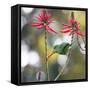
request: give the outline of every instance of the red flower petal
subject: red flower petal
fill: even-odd
[[[46,26],[46,30],[49,31],[53,32],[57,34],[57,32],[53,30],[53,29],[48,26]]]
[[[39,26],[44,24],[41,22],[37,22],[31,25],[34,26]]]
[[[49,19],[51,20],[48,20],[48,23],[47,21],[48,25],[54,21],[53,19]]]
[[[72,26],[67,24],[63,24],[63,28],[66,29],[67,28],[71,28]]]
[[[79,30],[80,28],[80,24],[79,22],[77,26],[78,28]]]
[[[46,10],[42,10],[40,16],[41,14],[42,19],[45,20],[47,13],[46,15]]]
[[[82,33],[77,31],[76,34],[82,36],[84,36]]]
[[[74,19],[70,19],[70,22],[71,24],[76,22],[76,20]]]
[[[36,16],[37,19],[41,21],[43,19],[39,16]]]
[[[65,30],[60,30],[61,33],[68,33],[72,31],[69,29]]]
[[[51,16],[47,13],[45,9],[43,10],[42,11],[36,18],[41,22],[37,22],[31,25],[33,26],[37,26],[37,29],[41,29],[41,28],[45,27],[46,32],[47,31],[50,31],[56,33],[57,33],[57,32],[53,30],[53,29],[48,26],[49,24],[53,22],[53,19],[49,19]]]
[[[46,11],[47,10],[42,10],[41,14],[40,14],[43,20],[47,20],[51,17],[50,16]]]
[[[50,14],[47,14],[46,20],[47,20],[52,16]]]
[[[39,29],[40,29],[44,27],[44,25],[41,25],[36,27]]]
[[[76,32],[73,31],[71,31],[69,35],[72,35]]]
[[[40,14],[39,17],[42,19],[40,20],[44,20],[43,16]]]

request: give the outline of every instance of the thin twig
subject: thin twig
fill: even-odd
[[[85,41],[83,36],[82,39],[85,45]]]
[[[82,51],[86,51],[81,47],[79,40],[78,35],[77,36],[77,42],[79,47]]]
[[[82,35],[81,39],[82,39],[85,46],[86,46],[86,43],[84,37]]]
[[[58,80],[58,79],[61,75],[65,69],[68,63],[69,63],[69,59],[70,53],[68,53],[67,57],[68,57],[66,62],[64,66],[63,67],[60,72],[54,80],[54,81]]]

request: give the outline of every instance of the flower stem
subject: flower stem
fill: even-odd
[[[58,80],[58,79],[66,68],[66,67],[68,64],[70,59],[68,58],[70,58],[70,54],[71,48],[70,48],[67,55],[67,60],[63,67],[59,73],[54,80],[54,81]],[[71,44],[72,46],[73,43],[73,35],[72,33]]]
[[[49,72],[48,61],[46,62],[47,74],[48,81],[50,81],[49,74]]]
[[[82,51],[86,51],[81,47],[79,40],[78,35],[77,36],[77,42],[79,47]]]
[[[85,45],[85,41],[83,36],[82,39]]]
[[[61,75],[65,69],[69,61],[70,53],[68,53],[67,57],[68,57],[66,62],[64,66],[63,67],[60,72],[54,80],[54,81],[58,80],[58,79]]]
[[[46,56],[45,54],[46,58],[46,68],[47,76],[48,82],[50,80],[49,75],[49,70],[47,57],[47,32],[45,30],[45,46]]]

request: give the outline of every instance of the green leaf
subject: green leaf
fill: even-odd
[[[65,55],[67,53],[70,46],[70,44],[68,43],[63,43],[59,45],[55,45],[54,48],[54,50],[56,53]]]

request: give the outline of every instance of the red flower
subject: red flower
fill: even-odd
[[[61,33],[71,33],[68,35],[72,35],[75,34],[79,36],[84,36],[80,31],[80,23],[78,23],[74,18],[70,20],[70,24],[63,24],[63,26],[64,30],[60,30]]]
[[[38,22],[32,24],[32,26],[36,26],[37,28],[38,29],[45,28],[46,31],[50,31],[54,33],[58,33],[51,28],[50,27],[49,25],[53,22],[53,19],[49,19],[52,17],[45,11],[47,10],[42,10],[40,14],[38,14],[40,15],[36,17],[38,20]]]

